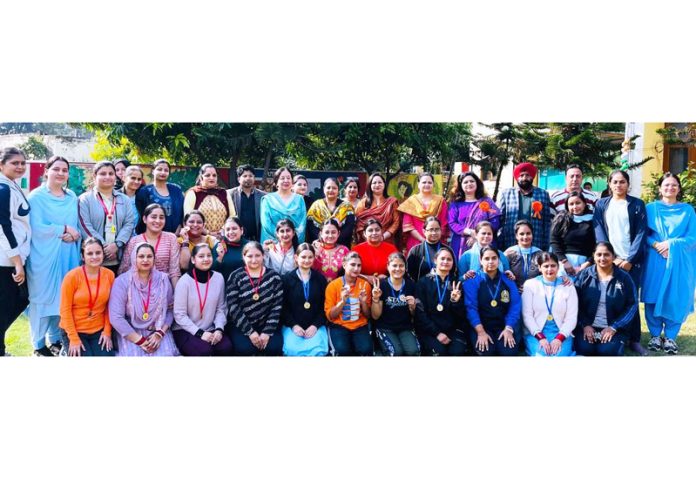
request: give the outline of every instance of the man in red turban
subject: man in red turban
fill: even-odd
[[[526,172],[531,178],[530,182],[536,177],[538,170],[532,163],[526,162],[525,163],[521,163],[514,168],[513,175],[515,180],[519,180],[521,173]]]
[[[533,185],[533,181],[538,172],[537,167],[528,161],[514,167],[513,175],[518,186],[503,191],[498,202],[501,210],[501,218],[502,224],[499,230],[498,244],[503,250],[516,244],[515,235],[515,223],[520,220],[525,220],[531,223],[533,236],[532,245],[544,251],[548,251],[550,239],[550,226],[553,213],[548,192]]]

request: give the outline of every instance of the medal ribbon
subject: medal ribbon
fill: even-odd
[[[303,278],[302,277],[300,270],[298,268],[297,273],[297,274],[301,281],[303,286],[303,290],[304,296],[306,302],[309,302],[310,283],[309,279],[305,282]],[[311,269],[310,271],[310,278],[311,276]]]
[[[112,197],[112,204],[111,211],[109,212],[103,199],[101,195],[98,191],[97,193],[97,197],[101,204],[103,208],[104,212],[108,219],[112,218],[115,212],[116,206],[116,201],[115,197]]]
[[[148,287],[147,300],[143,300],[142,293],[138,290],[139,295],[140,295],[145,315],[146,313],[149,317],[149,310],[151,290],[152,278],[151,276],[148,282]]]
[[[556,286],[557,288],[558,280],[557,278],[552,284],[547,282],[543,280],[543,277],[539,276],[539,278],[544,286],[544,294],[546,307],[548,312],[549,316],[553,316],[552,310],[555,298]],[[548,298],[546,293],[546,289],[545,286],[553,286],[550,305],[549,303]]]
[[[197,292],[198,296],[201,318],[203,317],[203,312],[205,305],[207,301],[209,285],[210,285],[210,273],[208,270],[208,279],[206,283],[205,293],[203,299],[201,299],[201,295],[199,287],[196,272],[193,268],[193,275],[195,282]]]
[[[101,268],[99,270],[97,280],[97,285],[94,298],[93,300],[91,291],[90,282],[86,272],[86,267],[82,265],[82,270],[87,284],[89,299],[88,306],[90,314],[93,312],[93,308],[96,302],[100,286]]]
[[[156,244],[154,248],[155,256],[156,256],[161,239],[162,238],[162,234],[160,234],[157,240]],[[144,233],[142,236],[144,242],[147,243],[148,243],[147,237]]]
[[[424,241],[423,244],[424,245],[425,257],[427,263],[431,270],[435,267],[433,263],[431,263],[429,250],[429,243],[426,242],[428,241]],[[441,246],[441,243],[439,242],[438,241],[437,246],[436,254],[438,253]]]
[[[498,272],[499,277],[498,284],[497,284],[495,292],[493,292],[488,284],[488,278],[486,278],[486,286],[488,290],[491,295],[491,300],[497,300],[497,298],[500,288],[502,281],[502,274],[501,276]]]
[[[447,290],[447,288],[449,284],[449,277],[445,282],[444,287],[442,291],[441,292],[440,285],[440,279],[439,275],[435,274],[436,280],[436,284],[438,292],[438,297],[439,299],[438,304],[444,304],[444,300]]]
[[[258,284],[255,285],[250,274],[249,270],[247,266],[245,266],[245,270],[252,288],[254,294],[258,294],[258,292],[260,285],[261,284],[264,271],[265,268],[262,268],[261,273],[258,279]]]

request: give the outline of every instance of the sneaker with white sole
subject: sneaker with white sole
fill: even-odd
[[[659,351],[663,350],[663,338],[659,336],[653,336],[649,341],[647,346],[649,350],[654,351]]]
[[[666,337],[663,343],[663,348],[664,352],[671,355],[675,355],[677,354],[679,349],[675,341],[671,339],[667,338]]]

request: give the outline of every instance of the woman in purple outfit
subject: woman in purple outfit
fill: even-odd
[[[173,322],[173,293],[171,284],[167,275],[154,268],[155,258],[154,246],[144,242],[134,247],[131,258],[131,269],[117,277],[112,287],[109,303],[109,317],[113,328],[118,332],[117,337],[118,349],[117,356],[178,356],[179,352],[176,346],[170,329]]]
[[[455,254],[455,261],[476,243],[475,227],[481,221],[489,221],[493,228],[494,239],[500,224],[500,210],[490,197],[486,194],[483,182],[474,172],[466,172],[459,175],[455,185],[450,192],[448,216],[448,223],[452,233],[451,246]]]

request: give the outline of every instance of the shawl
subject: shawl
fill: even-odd
[[[275,229],[278,222],[282,219],[290,219],[295,226],[296,235],[300,244],[305,241],[305,233],[307,213],[304,200],[302,196],[293,193],[289,200],[286,204],[277,192],[265,194],[261,200],[260,214],[261,224],[261,243],[269,239],[275,239]]]
[[[351,204],[342,200],[337,199],[336,207],[333,213],[329,209],[324,198],[322,198],[314,202],[307,213],[307,219],[312,221],[317,228],[321,228],[321,226],[327,219],[334,218],[342,229],[347,217],[355,213]]]
[[[398,207],[398,211],[423,220],[430,216],[434,216],[437,217],[442,207],[444,200],[442,196],[433,193],[432,199],[427,209],[423,207],[422,203],[418,199],[417,195],[412,195]]]
[[[41,304],[52,304],[60,292],[62,281],[66,273],[80,264],[80,240],[66,244],[62,240],[65,224],[79,231],[79,225],[77,203],[77,196],[70,190],[65,190],[64,198],[59,198],[50,193],[47,187],[43,185],[30,193],[28,201],[32,209],[30,219],[32,234],[30,254],[27,261],[27,278],[30,302]]]
[[[356,235],[359,235],[365,228],[365,224],[369,219],[374,218],[378,221],[384,230],[388,230],[391,225],[394,209],[398,209],[398,201],[392,197],[388,197],[378,206],[373,203],[369,209],[365,207],[366,198],[360,201],[356,210]]]
[[[696,249],[696,213],[691,205],[683,203],[668,205],[660,201],[656,201],[647,205],[648,246],[655,241],[668,241],[670,246],[668,257],[666,261],[652,246],[648,248],[646,267],[643,275],[642,300],[646,303],[655,303],[655,316],[660,316],[676,322],[683,322],[693,309],[694,301],[694,291],[696,284],[696,259],[694,254]]]
[[[142,329],[154,330],[161,329],[166,323],[167,311],[173,308],[173,299],[170,282],[167,275],[157,270],[154,266],[154,257],[151,273],[151,288],[149,298],[150,303],[148,308],[149,318],[143,321],[142,316],[144,312],[143,301],[147,301],[148,295],[148,284],[141,282],[138,276],[136,265],[136,253],[140,245],[145,243],[139,242],[131,253],[131,268],[118,278],[124,277],[127,287],[126,316],[130,318],[130,323],[134,329]]]

